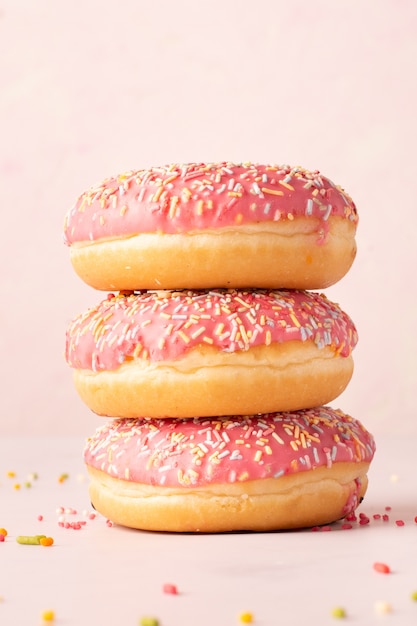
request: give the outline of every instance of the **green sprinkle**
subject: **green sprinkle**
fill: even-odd
[[[342,619],[346,617],[346,612],[344,608],[340,607],[336,607],[332,609],[331,613],[332,617],[339,619]]]
[[[411,594],[411,600],[416,601],[417,601],[417,591],[413,591]]]
[[[25,545],[40,545],[40,540],[47,537],[44,535],[36,535],[34,536],[18,536],[16,539],[17,543]]]

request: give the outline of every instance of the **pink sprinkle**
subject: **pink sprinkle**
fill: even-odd
[[[178,593],[177,587],[174,585],[169,583],[165,583],[163,586],[163,592],[167,594],[177,595]]]
[[[381,515],[379,514],[374,514],[373,517],[373,519],[377,520],[381,519]]]
[[[359,524],[361,525],[365,525],[369,524],[370,520],[368,517],[364,516],[365,517],[361,517],[360,521],[359,519]]]
[[[387,564],[379,562],[375,562],[373,566],[373,569],[378,572],[381,573],[387,574],[391,572],[390,568]]]
[[[0,534],[0,542],[4,542],[5,540],[5,536],[2,534]]]
[[[414,522],[417,523],[417,515],[414,519]]]
[[[405,522],[404,521],[400,519],[401,520],[396,520],[395,522],[397,526],[404,526],[405,524]]]
[[[94,520],[96,518],[96,514],[94,513],[90,513],[88,517],[90,520]]]
[[[387,514],[383,514],[382,518],[384,522],[385,521],[389,521],[389,516]]]
[[[326,532],[330,531],[332,530],[330,525],[325,525],[321,527],[321,531]]]
[[[386,511],[390,511],[392,507],[390,506],[386,506],[385,509]]]
[[[349,523],[346,523],[342,524],[341,528],[344,530],[348,530],[353,528],[353,525]]]
[[[353,512],[347,516],[346,517],[345,519],[350,522],[351,521],[356,521],[357,519],[356,515]]]
[[[320,530],[320,527],[316,526],[313,526],[311,529],[311,531],[316,532]]]
[[[113,525],[112,521],[108,519],[106,520],[106,524],[108,527],[112,527]]]
[[[59,521],[58,524],[59,527],[64,527],[64,523],[63,521]]]
[[[39,521],[43,521],[44,517],[43,519],[43,515],[38,515],[37,520]]]

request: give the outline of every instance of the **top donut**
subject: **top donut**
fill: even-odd
[[[90,286],[102,290],[241,288],[272,288],[319,289],[330,286],[342,278],[350,268],[356,253],[355,237],[358,215],[354,202],[344,190],[317,171],[283,165],[220,162],[177,164],[127,172],[105,180],[82,194],[67,214],[64,226],[64,241],[70,248],[71,261],[77,274]]]

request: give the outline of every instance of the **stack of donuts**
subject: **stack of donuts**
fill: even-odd
[[[93,506],[114,523],[145,530],[185,532],[262,531],[308,527],[331,523],[353,512],[367,491],[367,473],[375,451],[374,439],[358,420],[328,405],[347,387],[353,372],[352,352],[357,342],[357,330],[348,315],[320,291],[340,280],[349,270],[356,254],[357,209],[349,195],[318,172],[290,166],[222,162],[178,164],[127,172],[106,180],[82,194],[66,216],[64,231],[74,270],[90,286],[105,293],[98,305],[77,316],[69,325],[66,336],[66,360],[73,371],[75,387],[86,406],[105,419],[85,444],[84,458],[90,478],[90,495]]]

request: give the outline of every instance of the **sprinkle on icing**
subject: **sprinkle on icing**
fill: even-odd
[[[94,241],[144,233],[182,233],[194,230],[258,223],[268,221],[291,220],[299,216],[316,218],[323,227],[330,216],[340,216],[357,224],[358,217],[355,205],[347,193],[319,172],[286,165],[220,162],[207,164],[201,163],[175,164],[128,172],[107,179],[82,194],[66,215],[64,226],[64,239],[67,246],[77,242]]]
[[[210,484],[243,482],[256,479],[278,477],[320,467],[329,467],[338,462],[371,462],[376,447],[371,434],[356,420],[340,411],[326,406],[298,411],[222,418],[166,419],[113,419],[97,429],[96,433],[87,441],[84,454],[86,464],[117,478],[140,483],[171,487],[190,487]]]
[[[349,356],[357,342],[357,333],[354,324],[338,305],[329,301],[323,294],[295,290],[255,291],[220,290],[216,291],[162,291],[140,292],[128,295],[110,295],[98,305],[75,318],[68,328],[66,338],[66,360],[71,367],[96,371],[116,369],[127,360],[140,359],[155,362],[175,360],[199,345],[209,345],[225,352],[244,351],[256,346],[293,341],[313,341],[319,349],[329,346],[340,356]]]

